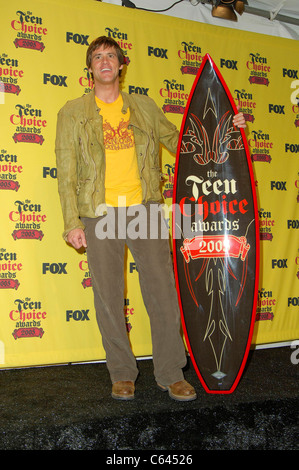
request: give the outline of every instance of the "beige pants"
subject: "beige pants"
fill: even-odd
[[[183,379],[182,369],[186,363],[186,354],[180,331],[181,331],[180,315],[175,285],[168,237],[165,237],[165,221],[160,219],[163,230],[163,236],[156,237],[157,230],[150,224],[150,203],[147,207],[147,229],[146,233],[142,230],[141,239],[130,236],[130,225],[137,218],[132,216],[126,217],[127,234],[122,222],[120,229],[119,218],[119,209],[111,208],[112,222],[114,213],[115,227],[111,222],[109,238],[100,239],[106,216],[100,217],[95,219],[87,218],[82,219],[86,229],[88,263],[91,274],[97,320],[106,354],[106,360],[112,383],[121,380],[130,380],[135,381],[138,374],[136,361],[131,349],[127,334],[124,310],[124,267],[125,245],[129,248],[136,263],[143,300],[150,319],[154,370],[156,381],[161,384],[166,386]],[[114,231],[119,232],[117,237],[112,236]],[[133,224],[134,229],[138,226]]]

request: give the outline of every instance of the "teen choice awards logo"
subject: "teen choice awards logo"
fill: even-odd
[[[18,163],[18,155],[9,154],[6,149],[2,149],[0,156],[0,190],[7,190],[18,191],[20,187],[20,183],[19,183],[18,179],[23,171],[23,166]]]
[[[192,75],[197,75],[198,70],[201,65],[203,58],[202,51],[201,47],[197,46],[192,42],[188,42],[182,41],[181,46],[178,51],[178,56],[182,61],[180,70],[183,75],[187,74]]]
[[[173,164],[165,164],[164,167],[163,178],[164,182],[163,189],[163,198],[165,199],[172,198],[173,196],[174,175],[175,169],[175,165]]]
[[[33,301],[31,298],[27,297],[24,299],[16,299],[14,302],[14,307],[9,313],[9,317],[11,321],[15,323],[15,328],[12,334],[15,340],[25,338],[35,338],[33,337],[42,338],[45,330],[41,327],[42,321],[46,319],[47,315],[47,312],[43,311],[42,306],[40,301]]]
[[[257,162],[264,162],[271,163],[273,152],[274,144],[271,138],[269,133],[265,132],[262,130],[252,130],[251,135],[248,141],[248,144],[250,148],[252,161]]]
[[[242,112],[246,121],[252,123],[256,120],[255,119],[254,112],[255,114],[257,104],[253,97],[253,94],[244,89],[235,89],[234,91],[235,95],[235,99],[236,103],[239,107],[239,111]]]
[[[262,85],[269,86],[269,76],[271,72],[271,67],[268,63],[268,59],[259,53],[249,53],[249,59],[246,63],[246,67],[250,72],[249,80],[250,84]]]
[[[79,82],[80,86],[84,88],[84,93],[86,94],[90,92],[93,88],[94,87],[94,83],[92,78],[92,74],[89,71],[87,67],[85,67],[80,77],[79,78]]]
[[[25,239],[38,240],[42,240],[44,235],[41,229],[42,225],[47,221],[47,215],[43,213],[41,205],[32,203],[30,200],[21,201],[17,200],[19,201],[15,201],[15,210],[9,211],[9,220],[15,224],[15,228],[12,234],[13,240]]]
[[[125,317],[126,327],[128,334],[132,329],[133,327],[131,322],[131,318],[135,313],[135,308],[133,307],[132,306],[129,298],[125,298],[124,301],[124,313]]]
[[[3,92],[12,94],[19,95],[21,90],[18,82],[20,78],[23,78],[24,72],[20,67],[19,60],[12,57],[5,53],[0,56],[0,83],[2,83]]]
[[[258,292],[258,297],[256,313],[256,321],[264,321],[268,320],[273,321],[274,317],[274,311],[277,301],[276,297],[273,293],[273,291],[265,289],[263,286]]]
[[[84,276],[83,275],[82,285],[84,288],[85,289],[92,286],[91,275],[89,268],[87,259],[86,255],[86,251],[83,256],[83,258],[79,263],[79,268],[80,272],[82,272]]]
[[[47,126],[47,121],[43,117],[41,109],[36,109],[31,106],[33,105],[27,104],[28,105],[17,104],[15,107],[15,111],[10,117],[10,122],[16,127],[16,131],[13,136],[14,143],[34,143],[42,145],[44,141],[43,132]]]
[[[132,42],[128,39],[128,34],[119,30],[118,28],[114,27],[115,28],[106,27],[105,30],[107,36],[113,38],[118,44],[122,50],[123,54],[125,57],[125,64],[128,66],[130,62],[130,58],[129,55],[133,48],[133,46]]]
[[[174,79],[169,80],[165,79],[162,86],[159,91],[160,95],[164,100],[164,104],[162,108],[164,113],[184,114],[186,104],[188,100],[189,94],[185,90],[185,86],[183,83],[179,83]]]
[[[0,289],[13,289],[17,290],[20,284],[19,280],[17,278],[18,275],[23,268],[23,264],[19,261],[17,253],[8,251],[6,248],[0,248]]]
[[[42,18],[35,15],[30,11],[26,11],[18,10],[16,13],[16,17],[11,21],[11,25],[12,29],[16,32],[16,37],[14,41],[15,48],[24,48],[38,51],[43,52],[45,46],[43,41],[48,32],[47,28],[44,26]]]

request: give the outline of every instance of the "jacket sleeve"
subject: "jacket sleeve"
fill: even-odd
[[[55,148],[57,169],[58,189],[64,222],[64,228],[63,237],[66,241],[69,232],[76,228],[85,228],[79,217],[79,213],[77,203],[77,195],[76,190],[78,182],[77,171],[77,163],[76,144],[74,136],[74,125],[73,118],[68,111],[66,105],[58,112],[56,135]]]
[[[158,122],[159,128],[160,142],[171,152],[176,154],[178,144],[179,136],[179,131],[175,125],[168,120],[161,109],[157,107],[158,109]]]

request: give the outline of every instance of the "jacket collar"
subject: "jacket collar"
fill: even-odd
[[[99,126],[101,119],[99,113],[100,109],[98,107],[95,98],[95,90],[93,89],[88,94],[84,95],[84,103],[85,113],[87,120],[94,124],[95,126]],[[123,99],[123,105],[122,112],[125,114],[130,107],[130,120],[133,125],[140,126],[145,125],[143,117],[136,107],[134,97],[134,95],[130,95],[126,92],[120,91]]]
[[[95,92],[93,88],[88,94],[84,95],[84,103],[85,113],[87,120],[98,120],[99,118],[99,110],[96,103],[95,98]]]
[[[95,98],[95,89],[93,88],[88,94],[84,95],[85,109],[86,115],[88,119],[94,119],[98,114],[100,109],[98,107]],[[123,100],[123,104],[122,113],[126,113],[129,106],[130,108],[132,104],[128,94],[124,92],[120,91],[121,96],[122,95]]]

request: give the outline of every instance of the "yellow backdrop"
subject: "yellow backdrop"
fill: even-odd
[[[298,292],[299,277],[298,228],[299,184],[298,151],[299,119],[298,42],[196,23],[93,1],[10,0],[1,12],[0,91],[1,114],[0,185],[1,220],[0,255],[1,319],[0,328],[0,368],[106,359],[96,323],[86,255],[69,247],[62,239],[63,225],[57,190],[54,145],[57,112],[65,102],[90,91],[92,85],[85,63],[86,48],[95,37],[105,34],[116,39],[126,54],[127,64],[123,85],[124,91],[147,94],[153,98],[172,122],[180,127],[185,105],[198,68],[205,54],[209,53],[216,63],[248,122],[248,139],[255,172],[259,206],[261,250],[261,271],[256,322],[253,341],[257,344],[291,340],[299,337]],[[137,356],[152,355],[149,324],[140,293],[135,263],[128,252],[125,269],[127,283],[124,301],[124,310],[133,350]],[[163,191],[165,202],[171,204],[174,168],[174,156],[163,150],[161,155],[164,178]]]

